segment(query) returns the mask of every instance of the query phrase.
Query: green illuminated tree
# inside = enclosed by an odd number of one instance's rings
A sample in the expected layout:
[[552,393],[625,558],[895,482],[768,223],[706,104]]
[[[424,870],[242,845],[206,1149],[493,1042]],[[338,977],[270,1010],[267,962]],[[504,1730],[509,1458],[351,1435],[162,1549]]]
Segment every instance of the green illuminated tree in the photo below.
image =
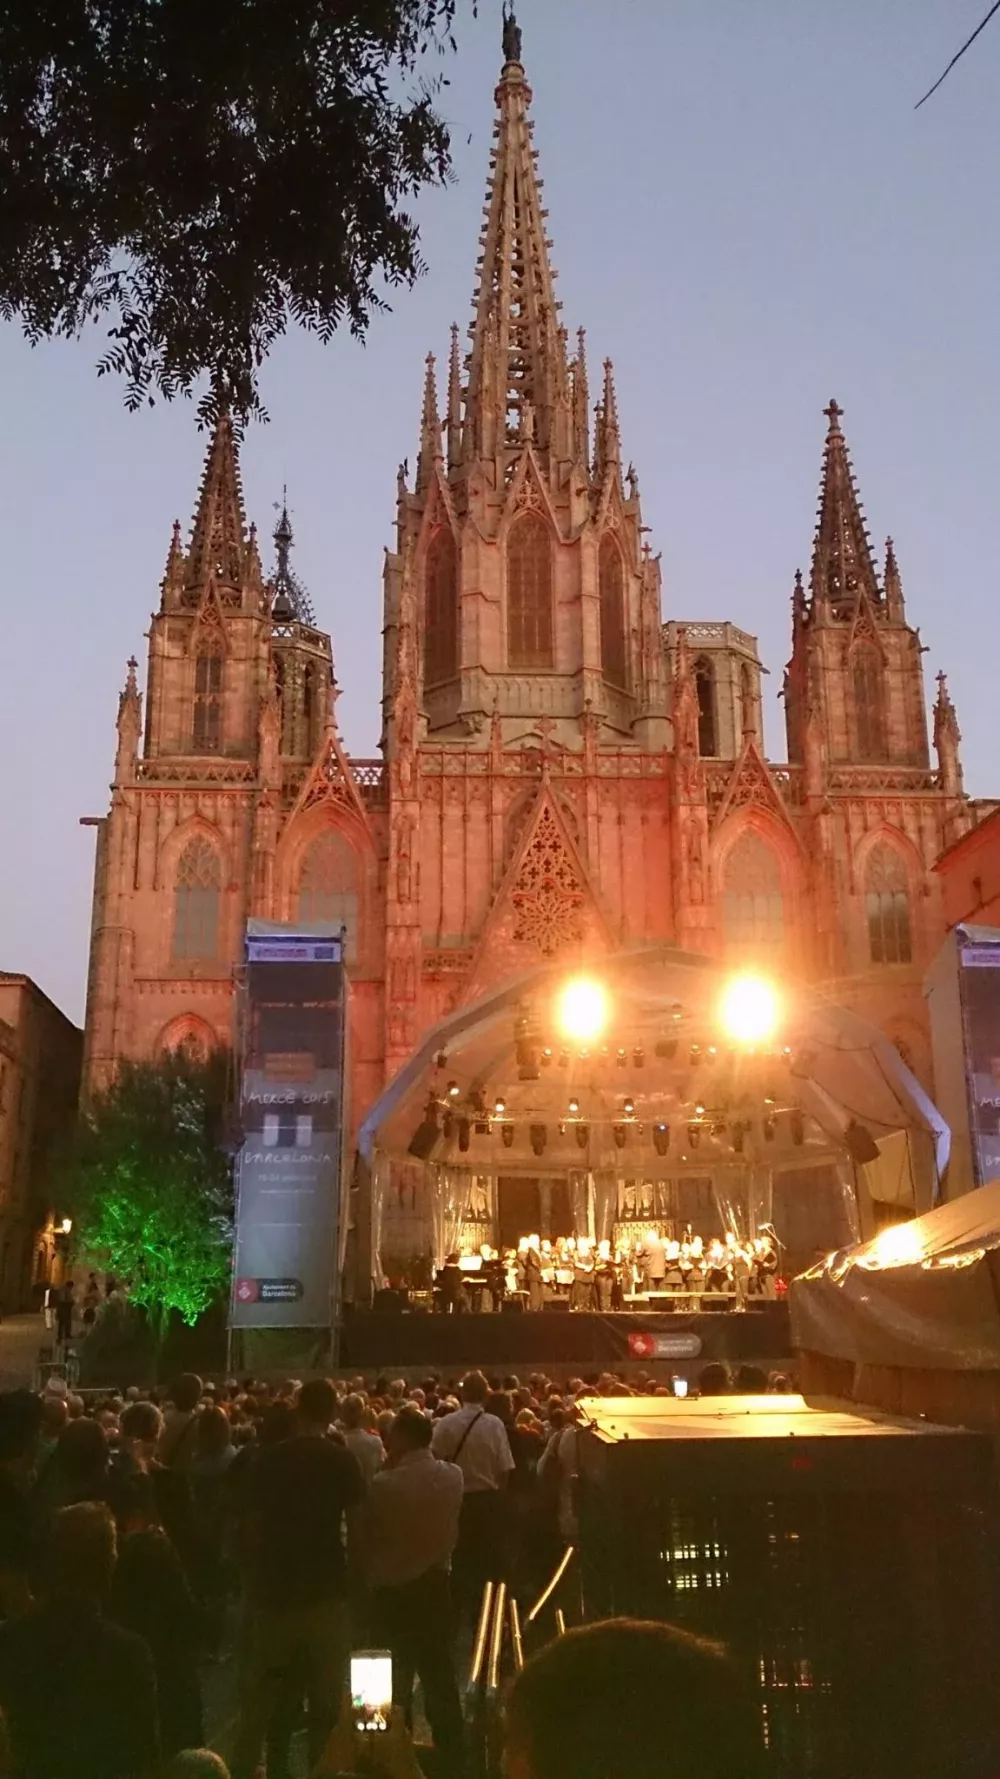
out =
[[129,1303],[145,1311],[157,1343],[161,1344],[174,1312],[190,1325],[224,1293],[229,1283],[232,1247],[232,1196],[230,1163],[221,1146],[230,1066],[227,1052],[218,1052],[205,1061],[183,1048],[155,1061],[123,1062],[112,1084],[95,1098],[82,1114],[67,1172],[67,1192],[74,1219],[74,1246],[81,1260],[110,1272],[126,1286]]

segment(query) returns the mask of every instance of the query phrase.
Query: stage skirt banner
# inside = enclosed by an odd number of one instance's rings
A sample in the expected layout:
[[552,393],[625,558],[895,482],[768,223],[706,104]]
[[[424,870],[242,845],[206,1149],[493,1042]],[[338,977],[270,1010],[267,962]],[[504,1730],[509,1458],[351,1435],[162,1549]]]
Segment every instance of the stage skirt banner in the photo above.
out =
[[248,931],[241,1109],[244,1139],[238,1163],[236,1241],[230,1324],[236,1328],[325,1328],[334,1318],[339,1224],[343,1093],[344,987],[340,938],[274,928],[256,932],[254,922]]

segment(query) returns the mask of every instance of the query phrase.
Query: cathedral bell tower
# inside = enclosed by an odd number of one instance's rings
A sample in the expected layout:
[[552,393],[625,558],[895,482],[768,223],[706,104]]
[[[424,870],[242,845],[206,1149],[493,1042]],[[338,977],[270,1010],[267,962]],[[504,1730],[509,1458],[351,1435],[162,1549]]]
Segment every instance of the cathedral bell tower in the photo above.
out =
[[557,301],[529,111],[532,96],[521,59],[521,33],[508,16],[479,257],[469,353],[461,359],[457,328],[452,329],[445,414],[440,413],[434,357],[427,358],[415,485],[400,470],[396,549],[386,562],[384,726],[390,749],[401,609],[407,592],[413,599],[420,709],[426,735],[484,746],[494,717],[506,741],[548,720],[557,743],[578,747],[583,720],[598,719],[599,741],[664,744],[667,696],[660,638],[660,574],[644,542],[637,475],[630,466],[623,476],[616,395],[610,360],[605,365],[592,427],[583,330],[570,357]]
[[797,574],[793,598],[793,647],[784,682],[789,761],[800,765],[821,755],[827,765],[926,769],[930,765],[919,633],[907,623],[902,584],[891,538],[887,541],[884,571],[880,585],[841,424],[842,409],[832,400],[825,412],[828,423],[822,471],[819,508],[808,594]]

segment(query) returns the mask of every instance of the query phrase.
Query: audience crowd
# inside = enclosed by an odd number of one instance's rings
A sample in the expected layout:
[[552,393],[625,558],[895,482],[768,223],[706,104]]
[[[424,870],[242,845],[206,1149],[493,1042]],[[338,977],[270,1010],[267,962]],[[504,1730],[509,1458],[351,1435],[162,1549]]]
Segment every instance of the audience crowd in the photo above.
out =
[[[577,1432],[588,1397],[671,1393],[671,1386],[647,1376],[486,1376],[474,1371],[463,1378],[237,1381],[210,1383],[185,1373],[167,1389],[77,1394],[56,1378],[42,1392],[0,1393],[0,1779],[160,1779],[160,1774],[224,1776],[230,1769],[206,1747],[204,1686],[233,1661],[236,1719],[226,1740],[233,1779],[289,1779],[292,1746],[304,1721],[310,1770],[317,1776],[372,1768],[400,1779],[422,1772],[409,1738],[414,1681],[419,1681],[438,1774],[459,1779],[463,1769],[463,1719],[455,1660],[464,1625],[467,1648],[486,1579],[503,1577],[524,1604],[538,1595],[576,1531]],[[670,1628],[612,1621],[564,1637],[530,1661],[514,1685],[508,1713],[510,1779],[583,1779],[677,1773],[710,1779],[729,1744],[718,1725],[692,1765],[677,1740],[668,1765],[660,1744],[642,1756],[645,1697],[659,1710],[663,1686],[682,1682],[692,1719],[730,1691],[747,1772],[745,1702],[721,1651]],[[365,1646],[391,1649],[397,1707],[388,1734],[358,1739],[343,1695],[350,1649]],[[701,1371],[702,1394],[788,1390],[787,1376],[713,1366]],[[632,1749],[616,1766],[608,1750],[624,1697]],[[581,1731],[574,1755],[562,1698]],[[619,1669],[626,1688],[616,1706],[608,1690]],[[560,1725],[560,1752],[550,1747],[552,1722]]]

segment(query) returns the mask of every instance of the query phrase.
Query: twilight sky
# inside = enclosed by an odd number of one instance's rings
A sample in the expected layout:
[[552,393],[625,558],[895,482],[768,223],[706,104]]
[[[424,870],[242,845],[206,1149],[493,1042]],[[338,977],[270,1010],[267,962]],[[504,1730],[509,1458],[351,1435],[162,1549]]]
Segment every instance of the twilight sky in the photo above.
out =
[[[795,566],[808,567],[827,401],[837,396],[874,544],[894,535],[911,619],[922,629],[929,673],[946,666],[963,733],[967,788],[976,796],[1000,792],[994,749],[997,654],[1000,225],[996,202],[1000,17],[923,110],[912,107],[981,16],[986,0],[521,0],[520,15],[564,323],[587,328],[592,387],[604,355],[614,358],[625,459],[635,460],[654,548],[664,555],[664,616],[727,618],[756,634],[770,674],[765,712],[769,753],[784,758],[782,715],[775,696],[789,645],[789,599]],[[117,698],[130,652],[141,658],[174,517],[191,519],[204,446],[188,403],[127,415],[119,383],[95,376],[102,335],[31,349],[12,325],[0,326],[0,473],[4,518],[4,694],[0,702],[0,965],[29,973],[77,1021],[83,1017],[94,835],[77,818],[106,811]],[[334,642],[342,730],[351,752],[374,753],[378,730],[381,559],[392,534],[397,462],[415,457],[424,353],[446,357],[450,321],[468,324],[500,51],[499,0],[480,0],[480,19],[461,16],[443,106],[453,126],[456,183],[419,204],[427,275],[372,327],[368,346],[291,336],[272,357],[262,385],[272,424],[253,428],[242,453],[248,511],[265,535],[287,480],[299,571]]]

